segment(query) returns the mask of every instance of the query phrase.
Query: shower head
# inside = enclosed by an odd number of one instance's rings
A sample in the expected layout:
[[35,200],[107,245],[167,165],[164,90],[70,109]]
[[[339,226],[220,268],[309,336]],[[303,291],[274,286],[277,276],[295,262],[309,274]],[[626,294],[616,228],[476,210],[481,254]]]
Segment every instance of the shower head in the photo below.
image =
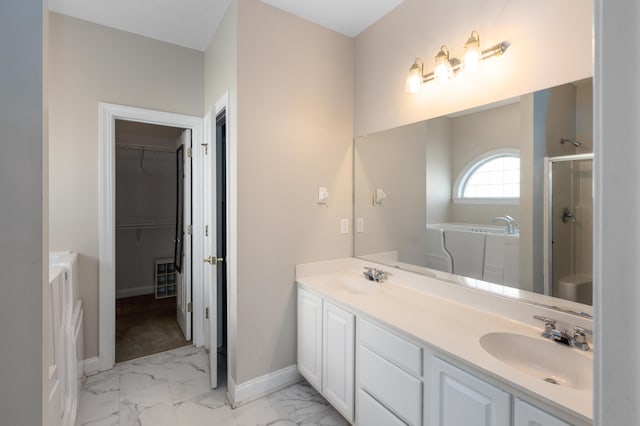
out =
[[561,138],[560,141],[561,144],[564,144],[565,142],[569,142],[573,144],[575,147],[579,147],[582,143],[574,139],[568,138]]

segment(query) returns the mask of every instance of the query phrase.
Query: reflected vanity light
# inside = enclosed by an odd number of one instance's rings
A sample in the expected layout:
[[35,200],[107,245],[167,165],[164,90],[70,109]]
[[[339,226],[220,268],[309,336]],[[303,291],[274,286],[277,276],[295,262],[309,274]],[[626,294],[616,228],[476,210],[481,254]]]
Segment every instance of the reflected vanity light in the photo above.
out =
[[460,61],[458,58],[450,57],[450,53],[448,47],[443,45],[438,53],[435,57],[435,66],[434,71],[424,74],[424,63],[422,58],[418,57],[410,68],[406,83],[406,91],[410,93],[417,93],[423,84],[433,80],[446,81],[453,79],[459,72],[474,72],[478,69],[480,62],[489,58],[502,55],[509,46],[508,42],[504,41],[484,50],[480,49],[480,37],[478,32],[474,30],[464,45],[464,61]]

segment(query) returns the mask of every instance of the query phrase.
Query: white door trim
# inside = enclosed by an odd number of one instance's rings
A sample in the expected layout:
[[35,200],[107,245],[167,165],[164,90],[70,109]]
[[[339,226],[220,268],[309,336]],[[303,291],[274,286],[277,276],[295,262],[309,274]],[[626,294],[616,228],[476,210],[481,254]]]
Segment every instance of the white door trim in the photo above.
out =
[[[203,118],[100,102],[99,107],[99,361],[100,371],[111,369],[115,362],[115,120],[118,119],[191,129],[192,133],[192,145],[196,146],[203,141]],[[204,312],[203,288],[201,268],[193,268],[193,341],[196,346],[202,345],[204,338],[203,326]],[[193,197],[193,259],[202,258],[202,244],[196,240],[202,233],[202,207],[199,197]],[[200,158],[193,158],[193,181],[196,186],[193,193],[197,190],[201,180]],[[200,153],[195,148],[193,154]]]

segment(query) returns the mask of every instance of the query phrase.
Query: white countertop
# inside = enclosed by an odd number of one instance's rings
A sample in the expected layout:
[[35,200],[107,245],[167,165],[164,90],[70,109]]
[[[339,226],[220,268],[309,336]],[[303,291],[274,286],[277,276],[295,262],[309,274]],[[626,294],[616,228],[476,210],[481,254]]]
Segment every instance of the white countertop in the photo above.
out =
[[[427,277],[411,278],[412,280],[425,281],[422,289],[402,284],[407,273],[395,273],[382,284],[368,282],[362,276],[361,262],[340,261],[325,268],[313,263],[311,268],[297,268],[296,280],[300,286],[349,309],[353,312],[373,319],[455,359],[470,365],[482,372],[497,379],[526,394],[532,395],[551,406],[574,415],[587,422],[591,422],[593,409],[592,390],[580,390],[554,385],[532,377],[496,359],[481,347],[480,338],[485,334],[493,332],[511,332],[540,339],[541,324],[537,327],[514,320],[512,316],[499,315],[488,310],[494,307],[481,309],[466,303],[460,303],[459,288],[453,289],[453,296],[458,302],[428,290],[430,285],[439,286],[435,279]],[[372,291],[363,286],[363,293],[346,288],[339,281],[340,277],[348,279],[362,279],[365,286],[374,286]],[[496,309],[500,311],[499,305],[508,305],[509,301],[500,298],[496,303]],[[576,349],[566,348],[576,351],[592,360],[592,352],[583,352]],[[522,302],[513,301],[515,309],[522,309]],[[549,316],[546,311],[540,314]]]

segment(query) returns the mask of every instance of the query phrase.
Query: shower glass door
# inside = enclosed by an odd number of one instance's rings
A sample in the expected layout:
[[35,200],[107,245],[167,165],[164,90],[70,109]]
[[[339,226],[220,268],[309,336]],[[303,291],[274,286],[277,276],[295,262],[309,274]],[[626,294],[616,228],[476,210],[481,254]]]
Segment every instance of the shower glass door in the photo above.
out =
[[547,158],[547,219],[547,267],[545,287],[550,295],[586,304],[592,304],[593,194],[592,181],[593,161],[593,154],[583,154]]

